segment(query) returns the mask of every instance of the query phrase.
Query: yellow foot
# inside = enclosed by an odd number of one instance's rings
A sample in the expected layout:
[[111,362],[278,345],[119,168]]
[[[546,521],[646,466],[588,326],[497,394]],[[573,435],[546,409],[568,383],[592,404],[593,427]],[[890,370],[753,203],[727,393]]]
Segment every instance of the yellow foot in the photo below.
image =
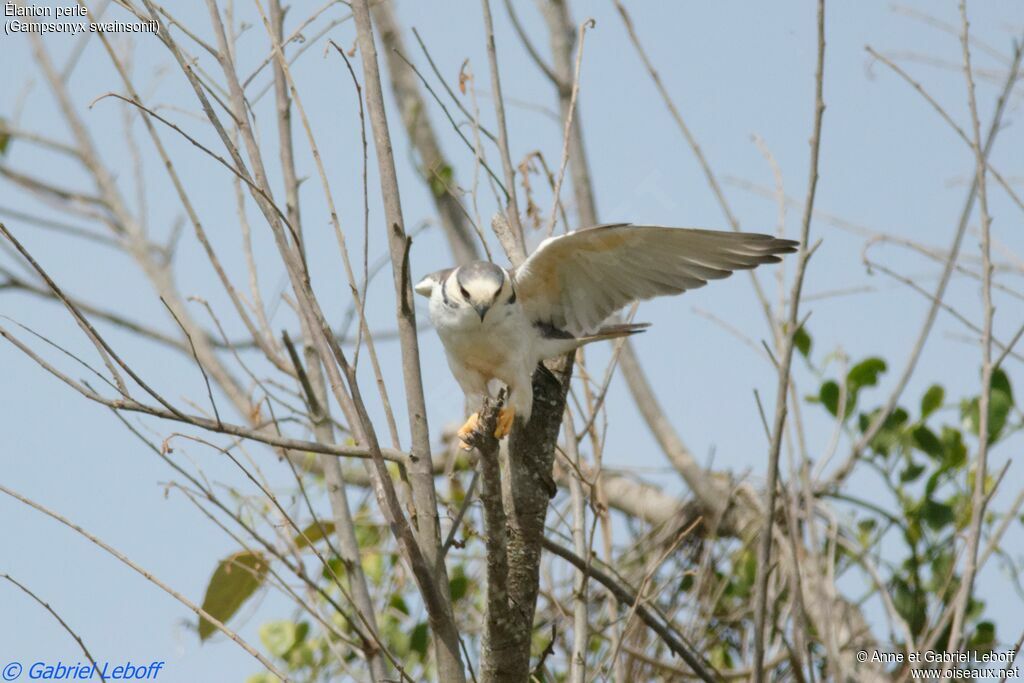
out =
[[497,425],[494,433],[494,437],[499,440],[508,435],[511,431],[515,415],[515,408],[508,407],[500,409],[497,419]]
[[459,429],[457,433],[460,441],[460,445],[463,450],[472,450],[472,446],[467,441],[470,435],[476,430],[479,417],[478,413],[473,413]]

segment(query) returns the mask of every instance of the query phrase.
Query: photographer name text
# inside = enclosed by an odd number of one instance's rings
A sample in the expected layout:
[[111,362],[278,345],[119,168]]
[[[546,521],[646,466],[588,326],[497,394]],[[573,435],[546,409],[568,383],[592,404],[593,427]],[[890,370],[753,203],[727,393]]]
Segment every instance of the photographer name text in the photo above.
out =
[[119,662],[103,661],[68,664],[61,661],[52,662],[36,661],[24,667],[20,662],[11,662],[4,666],[0,675],[4,681],[17,681],[24,675],[25,680],[147,680],[156,680],[165,665],[165,661],[154,661],[147,664],[134,664],[130,660]]

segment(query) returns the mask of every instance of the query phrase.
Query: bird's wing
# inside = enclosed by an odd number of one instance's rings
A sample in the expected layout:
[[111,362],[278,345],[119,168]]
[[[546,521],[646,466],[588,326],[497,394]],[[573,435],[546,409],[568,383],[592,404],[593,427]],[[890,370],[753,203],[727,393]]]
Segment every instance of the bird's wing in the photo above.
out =
[[517,295],[529,318],[536,323],[545,323],[578,335],[591,332],[612,313],[633,301],[682,292],[704,286],[708,280],[725,278],[736,270],[779,261],[777,254],[794,252],[798,243],[761,234],[619,224],[593,227],[546,240],[514,271]]

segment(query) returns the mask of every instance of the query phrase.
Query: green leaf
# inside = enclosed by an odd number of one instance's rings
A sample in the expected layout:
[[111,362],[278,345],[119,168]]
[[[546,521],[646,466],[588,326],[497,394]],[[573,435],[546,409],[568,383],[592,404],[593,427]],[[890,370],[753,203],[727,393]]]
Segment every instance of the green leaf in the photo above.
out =
[[979,422],[980,408],[980,400],[975,396],[974,398],[961,400],[960,407],[961,420],[963,427],[973,435],[978,435],[980,430]]
[[[1014,404],[1012,389],[1007,375],[1000,368],[993,372],[990,385],[988,420],[988,437],[991,444],[1000,438]],[[980,434],[980,397],[975,397],[961,402],[961,416],[966,429],[976,436]]]
[[409,648],[420,655],[421,659],[426,658],[428,643],[428,626],[426,622],[420,622],[414,628],[411,634],[409,644]]
[[[202,605],[202,609],[221,622],[226,623],[244,603],[262,584],[269,569],[269,564],[260,552],[241,551],[230,556],[219,563],[207,587]],[[205,641],[217,630],[216,626],[205,618],[201,618],[198,627],[200,640]]]
[[954,552],[940,551],[934,558],[931,563],[931,579],[928,583],[929,590],[936,593],[940,593],[949,588],[949,580],[954,567],[955,557]]
[[383,639],[394,654],[401,659],[407,658],[409,651],[409,642],[411,637],[411,633],[405,626],[405,621],[397,618],[391,614],[385,614],[380,625]]
[[[862,361],[849,370],[845,385],[846,396],[845,403],[844,420],[853,414],[857,401],[859,390],[864,387],[877,385],[878,377],[887,370],[886,362],[879,358],[872,357]],[[818,398],[833,416],[838,416],[838,407],[840,395],[840,387],[835,381],[829,380],[821,385]]]
[[279,620],[266,623],[260,626],[259,631],[260,640],[271,654],[279,658],[285,658],[292,649],[303,640],[304,634],[296,623],[285,620]]
[[431,189],[436,198],[443,196],[448,192],[448,188],[452,185],[453,175],[453,168],[446,164],[431,171],[429,181]]
[[858,539],[861,545],[866,547],[870,544],[872,536],[877,528],[877,521],[872,518],[867,518],[857,522],[858,535]]
[[883,359],[874,357],[863,360],[848,371],[848,384],[851,388],[851,392],[863,387],[877,385],[878,377],[887,370],[887,365]]
[[382,579],[384,575],[384,559],[382,554],[378,552],[363,553],[361,562],[364,572],[369,579],[374,583],[379,583]]
[[968,607],[966,613],[966,618],[968,622],[972,622],[980,618],[980,615],[984,612],[985,602],[971,597],[968,602]]
[[989,424],[990,442],[998,439],[1006,423],[1014,404],[1012,389],[1009,379],[1003,370],[997,369],[993,372],[990,387],[990,420]]
[[0,143],[0,157],[5,156],[9,147],[11,136],[7,131],[7,119],[3,117],[0,117]]
[[812,346],[812,340],[810,336],[806,331],[804,327],[799,327],[794,334],[794,344],[799,353],[808,359]]
[[903,483],[907,483],[912,482],[919,478],[926,468],[922,465],[911,462],[907,466],[900,474],[900,481]]
[[381,533],[377,526],[372,524],[357,523],[356,528],[356,535],[357,543],[359,548],[373,548],[379,545],[381,541]]
[[[908,440],[912,437],[907,433],[906,426],[909,416],[903,408],[897,407],[885,420],[881,428],[871,442],[871,449],[887,457],[896,446],[909,446]],[[874,418],[878,411],[869,416],[861,415],[860,425],[862,431],[865,431]]]
[[955,514],[952,506],[929,499],[927,499],[921,509],[921,516],[929,527],[933,530],[938,531],[955,521]]
[[306,527],[294,540],[296,547],[301,550],[323,539],[326,533],[328,536],[334,532],[334,522],[330,521],[323,521],[319,522],[313,522]]
[[945,395],[944,389],[941,385],[933,384],[928,389],[922,397],[921,402],[921,407],[922,419],[926,418],[942,405]]
[[[967,528],[971,521],[973,506],[973,496],[969,493],[957,493],[951,497],[950,502],[955,512],[955,520],[957,530],[962,530]],[[970,481],[969,490],[973,490],[973,481]]]
[[992,372],[991,387],[992,391],[1006,394],[1012,404],[1013,398],[1012,388],[1008,376],[1001,368],[997,368]]
[[389,601],[389,607],[406,616],[410,615],[409,609],[403,597],[398,593],[394,593]]
[[944,456],[943,461],[943,468],[959,469],[967,463],[967,448],[963,441],[962,433],[958,430],[944,425],[941,432],[941,438]]
[[907,622],[914,634],[918,634],[926,622],[926,598],[920,590],[914,589],[903,579],[898,578],[893,581],[893,588],[891,592],[895,609]]
[[343,560],[338,556],[334,555],[326,558],[327,561],[326,566],[322,566],[320,573],[321,577],[330,582],[334,582],[346,573],[347,569]]
[[934,433],[924,425],[918,425],[913,431],[913,437],[914,445],[920,450],[935,459],[941,461],[943,458],[943,446],[939,439]]
[[822,383],[819,394],[819,399],[832,416],[837,416],[840,391],[838,384],[831,380]]
[[978,652],[991,652],[997,643],[996,638],[996,629],[994,623],[989,621],[983,621],[978,623],[968,642],[968,649]]
[[749,549],[743,551],[734,561],[734,573],[732,585],[732,594],[736,597],[741,598],[745,598],[751,594],[753,589],[757,574],[757,560],[756,553]]
[[908,517],[906,534],[908,542],[912,545],[916,544],[921,540],[922,532],[920,523],[917,517]]
[[289,664],[290,668],[294,669],[312,665],[314,661],[315,657],[312,649],[306,641],[310,630],[310,626],[308,622],[303,621],[296,624],[293,646],[283,655],[285,659]]
[[272,655],[285,661],[291,670],[312,666],[316,658],[313,648],[307,640],[310,630],[310,623],[303,621],[298,623],[286,620],[280,620],[263,624],[259,629],[259,637],[264,646]]
[[459,600],[465,596],[468,591],[469,585],[469,579],[465,574],[463,568],[460,566],[455,568],[454,572],[449,584],[451,598],[453,602]]
[[[985,475],[982,488],[985,495],[989,494],[993,490],[996,480],[995,475],[990,473]],[[968,473],[967,480],[967,491],[973,492],[976,482],[975,482],[977,471],[975,467],[972,467]],[[963,495],[970,495],[966,493]]]

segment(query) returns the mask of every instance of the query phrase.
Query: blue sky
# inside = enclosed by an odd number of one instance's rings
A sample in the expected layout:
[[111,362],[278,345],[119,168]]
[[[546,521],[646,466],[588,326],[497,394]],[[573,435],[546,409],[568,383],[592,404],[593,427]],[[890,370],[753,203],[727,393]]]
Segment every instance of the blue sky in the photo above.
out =
[[[865,46],[959,64],[959,40],[883,3],[835,3],[828,8],[824,127],[817,209],[869,228],[945,249],[952,238],[973,165],[971,153],[919,95],[865,53]],[[771,232],[777,224],[777,206],[728,179],[771,186],[773,172],[751,139],[759,134],[780,165],[787,193],[802,200],[806,187],[815,48],[813,3],[632,3],[632,17],[657,68],[718,175],[744,229]],[[59,510],[198,602],[217,560],[234,550],[231,542],[176,493],[164,494],[171,472],[102,408],[74,395],[9,345],[0,345],[0,470],[4,484]],[[0,568],[26,583],[57,608],[100,659],[168,660],[168,680],[238,680],[258,664],[225,638],[199,646],[185,608],[74,533],[5,497],[0,499],[4,546]],[[727,228],[697,163],[647,77],[610,2],[577,2],[575,20],[593,17],[598,25],[587,36],[580,105],[601,220]],[[774,372],[764,359],[694,309],[708,310],[758,341],[767,333],[747,278],[736,277],[683,297],[644,304],[639,315],[655,327],[636,341],[651,381],[688,446],[720,467],[761,482],[767,448],[751,390],[774,396]],[[817,359],[840,349],[854,359],[878,354],[900,369],[926,310],[923,298],[862,265],[863,238],[816,219],[812,234],[823,241],[808,270],[807,295],[868,286],[871,291],[808,301]],[[339,59],[314,46],[297,63],[293,71],[320,145],[354,255],[362,249],[359,122],[350,80]],[[7,223],[67,290],[171,333],[175,326],[133,264],[113,250],[87,245],[8,219]],[[467,57],[484,90],[489,90],[478,3],[401,2],[398,13],[405,27],[417,26],[444,75],[452,82]],[[120,106],[109,99],[86,109],[96,97],[121,88],[100,45],[92,41],[69,82],[74,99],[126,196],[136,196]],[[230,273],[245,274],[229,177],[189,145],[162,133]],[[71,139],[39,75],[26,37],[4,35],[0,47],[7,76],[0,114],[53,137]],[[74,660],[81,655],[52,619],[11,587],[0,587],[0,660]],[[347,292],[308,147],[297,128],[303,207],[316,289],[328,314],[342,318]],[[976,391],[981,349],[956,337],[965,330],[943,314],[905,396],[913,404],[931,381],[943,382],[952,398]],[[614,380],[608,402],[611,416],[605,466],[640,469],[671,490],[682,490],[648,435],[623,384]],[[135,42],[133,71],[143,96],[214,146],[215,135],[191,117],[195,102],[159,41],[144,36]],[[201,377],[187,360],[115,329],[102,328],[121,353],[174,399],[206,400]],[[510,101],[554,105],[554,93],[514,38],[501,3],[493,3],[504,90]],[[458,419],[463,401],[432,332],[420,339],[432,435]],[[0,313],[33,327],[93,359],[87,342],[58,307],[6,291],[0,298]],[[233,331],[239,329],[189,228],[185,228],[174,273],[183,293],[207,298]],[[561,127],[541,111],[512,104],[509,110],[512,157],[517,160],[536,148],[555,161],[561,150]],[[146,155],[148,229],[166,236],[182,213],[137,123],[134,129]],[[972,31],[1006,54],[1023,21],[1018,3],[971,3]],[[906,66],[964,127],[969,125],[964,80],[960,71],[909,61]],[[1015,640],[1022,627],[1019,600],[995,563],[978,580],[1006,639]],[[404,136],[395,132],[405,222],[410,230],[434,217],[428,192],[414,174]],[[54,156],[15,142],[4,162],[69,186],[88,187],[81,172]],[[1009,106],[993,164],[1021,183],[1020,87]],[[1021,214],[997,188],[990,198],[994,237],[1016,254],[1024,253]],[[429,272],[451,263],[439,230],[427,227],[411,248],[413,273]],[[873,253],[887,264],[930,288],[939,274],[935,265],[891,246]],[[271,298],[283,284],[270,241],[252,210],[264,295]],[[473,159],[437,110],[429,112],[461,182],[469,184]],[[240,42],[239,61],[245,74],[266,55],[258,15],[241,2],[237,12],[253,25]],[[393,329],[391,279],[381,276],[372,284],[367,313],[376,329]],[[289,616],[285,603],[272,596],[246,609],[238,624],[248,637],[266,619]],[[947,300],[980,322],[980,297],[977,283],[957,277]],[[239,473],[207,451],[186,449],[210,478],[243,486]],[[1024,319],[1019,301],[997,299],[996,336],[1009,339]],[[371,260],[385,252],[371,157]],[[3,183],[0,206],[51,215],[47,208]],[[392,398],[402,396],[396,344],[380,344]],[[807,406],[811,449],[824,450],[832,424]],[[988,122],[1000,84],[982,78],[977,85],[981,120]],[[521,14],[533,39],[547,52],[544,23],[530,4]],[[958,21],[955,2],[909,4],[954,25]],[[272,480],[286,486],[288,479],[267,450],[251,449]],[[185,22],[209,38],[208,17],[197,6],[180,10]],[[256,105],[269,150],[273,149],[271,97]],[[44,39],[60,65],[74,41],[58,36]],[[330,37],[348,48],[355,41],[351,21],[334,28]],[[1006,68],[991,55],[975,50],[975,66],[987,70]],[[996,450],[996,467],[1022,446],[1019,437]],[[485,189],[479,199],[486,223],[497,206]],[[787,213],[786,235],[797,234],[800,208]],[[816,387],[802,366],[796,375],[804,394]],[[965,255],[978,256],[978,237],[972,232],[964,242]],[[869,400],[881,401],[894,378],[892,370]],[[147,421],[158,441],[174,427]],[[1010,499],[1019,489],[1013,467],[1005,484]],[[282,307],[273,324],[285,328],[291,321]],[[871,492],[871,479],[856,480],[854,491]],[[1010,379],[1021,377],[1019,362],[1010,361]],[[603,363],[607,349],[593,349],[591,359]],[[761,280],[774,291],[774,273],[764,272]],[[407,34],[412,59],[425,63]],[[488,102],[481,101],[486,122],[494,121]],[[1020,288],[1019,274],[1005,283]]]

